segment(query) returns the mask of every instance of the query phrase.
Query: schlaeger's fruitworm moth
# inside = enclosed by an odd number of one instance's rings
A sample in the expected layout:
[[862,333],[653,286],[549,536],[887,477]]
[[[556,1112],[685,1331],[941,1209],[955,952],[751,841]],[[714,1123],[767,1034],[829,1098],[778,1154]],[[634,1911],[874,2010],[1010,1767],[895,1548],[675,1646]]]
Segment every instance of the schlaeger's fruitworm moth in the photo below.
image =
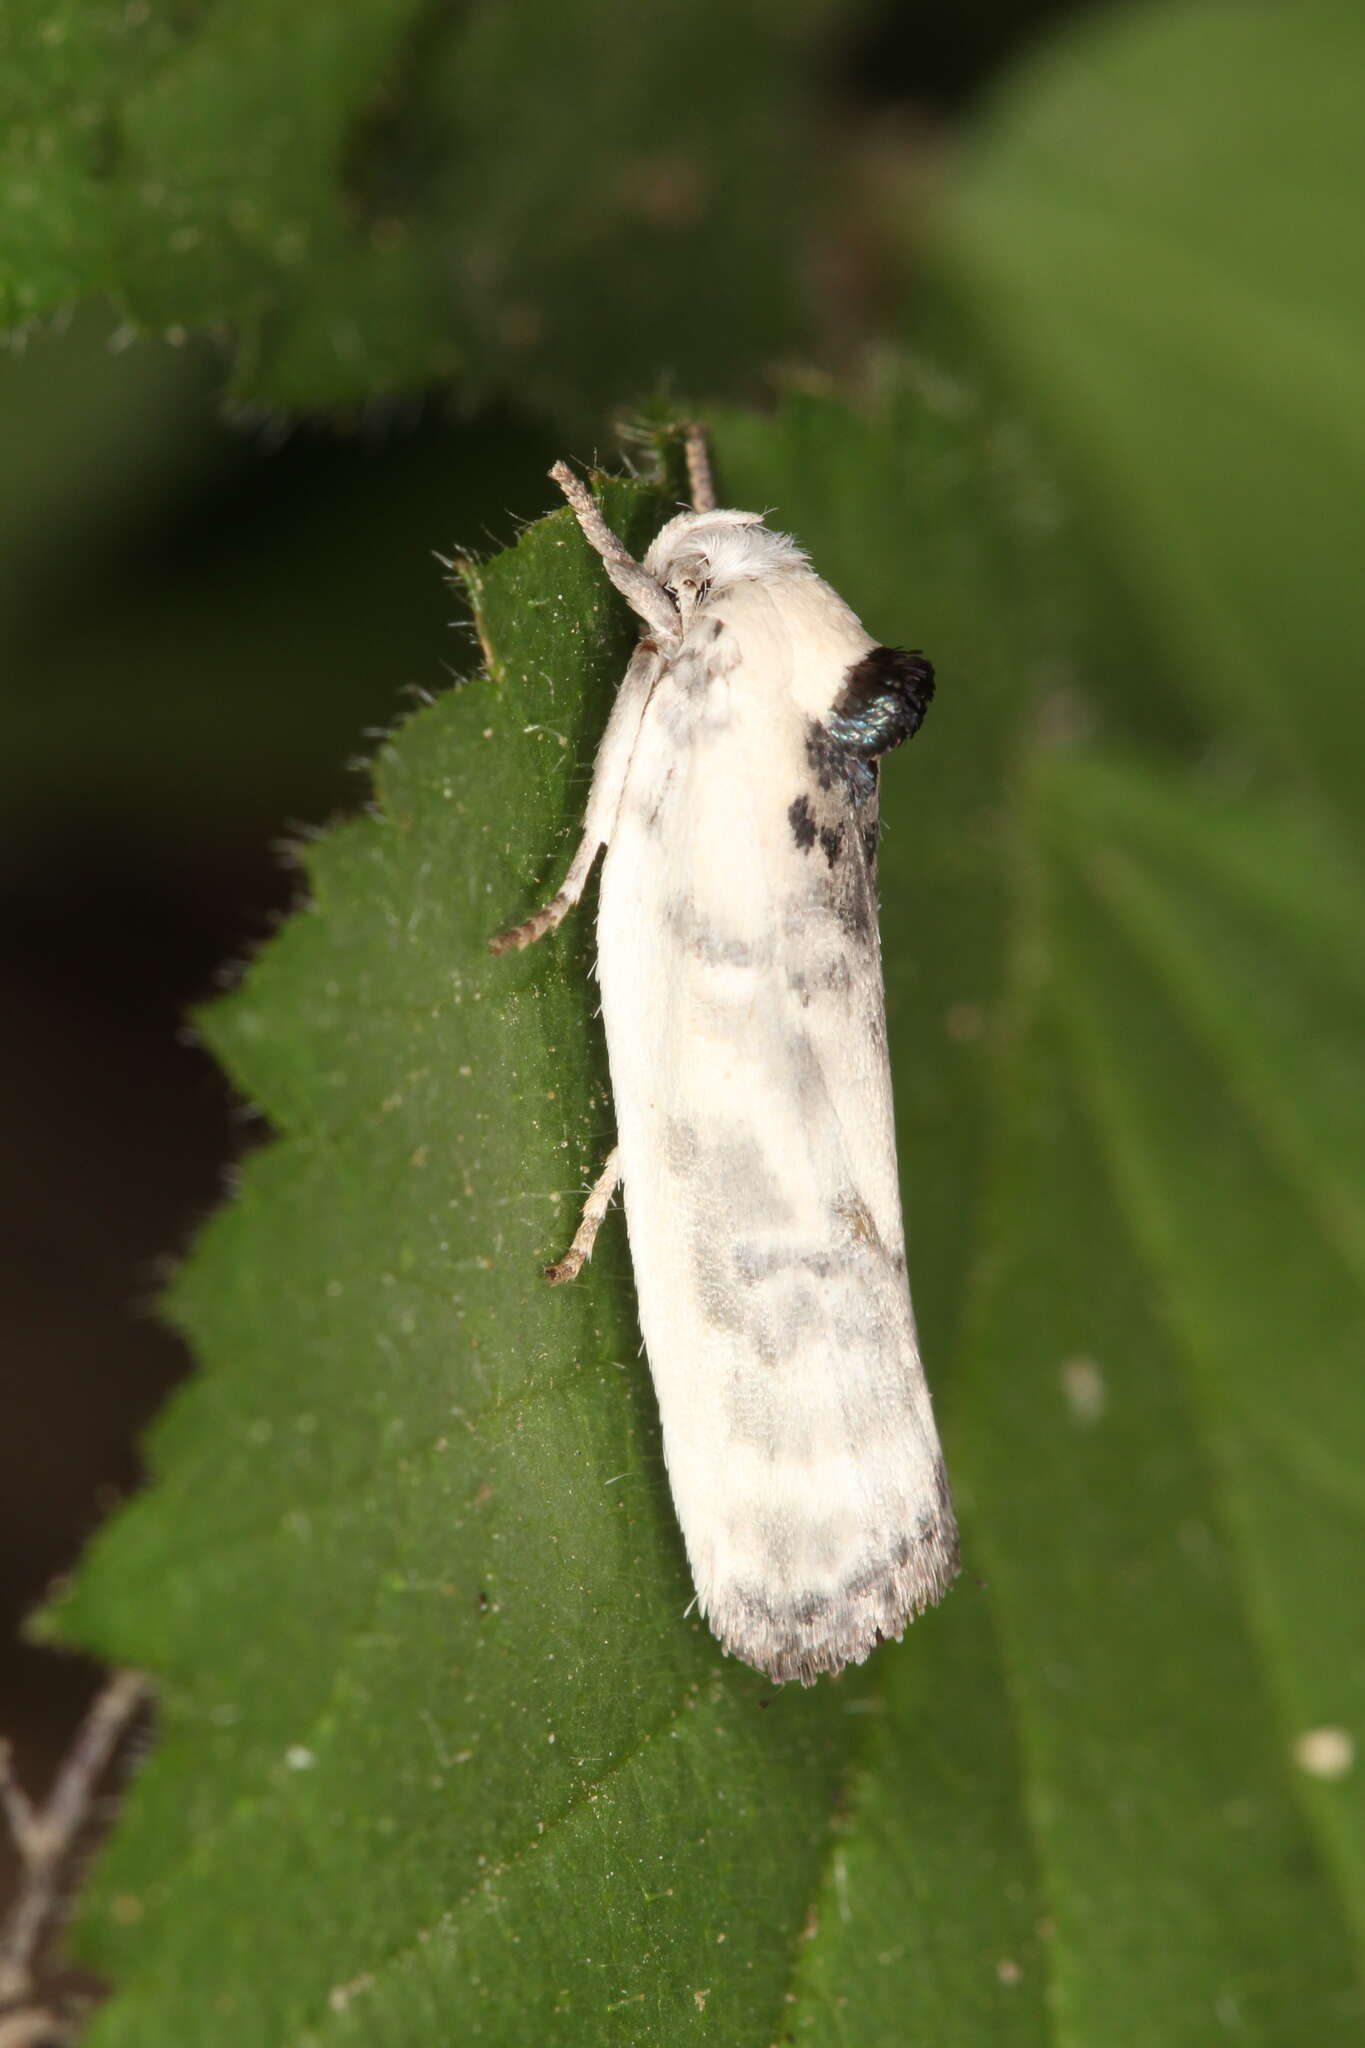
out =
[[597,754],[582,838],[560,891],[542,911],[491,941],[494,952],[526,946],[554,928],[578,900],[600,848],[599,976],[618,1135],[570,1249],[547,1276],[563,1282],[579,1273],[619,1181],[671,1487],[702,1611],[724,1648],[775,1679],[804,1682],[859,1661],[944,1593],[958,1567],[957,1534],[909,1299],[897,1172],[874,876],[878,828],[878,758],[917,731],[933,693],[933,670],[922,654],[877,645],[792,539],[767,528],[760,514],[716,509],[704,442],[687,444],[694,508],[664,525],[640,565],[631,558],[565,464],[551,470],[611,580],[644,624]]

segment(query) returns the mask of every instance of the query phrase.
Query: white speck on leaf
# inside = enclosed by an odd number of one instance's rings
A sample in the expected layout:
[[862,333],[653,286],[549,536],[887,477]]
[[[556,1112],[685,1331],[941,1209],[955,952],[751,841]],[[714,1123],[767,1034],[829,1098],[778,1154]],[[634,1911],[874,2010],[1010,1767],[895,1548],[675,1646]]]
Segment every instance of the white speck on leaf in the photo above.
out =
[[1085,1427],[1091,1427],[1101,1419],[1107,1403],[1107,1389],[1100,1368],[1090,1359],[1079,1357],[1065,1361],[1058,1376],[1074,1421]]
[[1304,1731],[1294,1743],[1294,1760],[1306,1774],[1327,1781],[1339,1780],[1349,1773],[1355,1763],[1356,1747],[1354,1739],[1346,1729],[1335,1726],[1323,1726]]

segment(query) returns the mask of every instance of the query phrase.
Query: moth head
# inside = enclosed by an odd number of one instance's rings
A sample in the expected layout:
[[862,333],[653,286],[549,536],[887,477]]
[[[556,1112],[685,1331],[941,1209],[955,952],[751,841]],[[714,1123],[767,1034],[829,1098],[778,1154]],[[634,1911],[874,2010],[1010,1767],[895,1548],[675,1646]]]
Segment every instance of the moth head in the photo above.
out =
[[806,557],[793,540],[766,527],[760,514],[731,510],[681,513],[663,527],[644,558],[644,566],[687,610],[707,593],[722,590],[738,582],[804,566]]

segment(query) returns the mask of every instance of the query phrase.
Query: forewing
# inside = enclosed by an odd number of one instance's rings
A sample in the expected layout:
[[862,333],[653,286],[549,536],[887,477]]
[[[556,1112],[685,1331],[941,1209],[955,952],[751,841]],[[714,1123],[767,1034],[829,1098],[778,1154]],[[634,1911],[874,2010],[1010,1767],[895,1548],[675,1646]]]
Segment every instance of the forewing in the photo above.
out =
[[[942,1591],[955,1566],[955,1534],[910,1312],[899,1205],[874,890],[876,773],[840,751],[798,700],[793,662],[811,659],[810,633],[794,648],[787,609],[760,587],[701,620],[649,700],[602,879],[600,969],[640,1315],[659,1399],[671,1482],[702,1605],[723,1644],[776,1677],[809,1678],[857,1659]],[[867,642],[830,632],[830,689]]]

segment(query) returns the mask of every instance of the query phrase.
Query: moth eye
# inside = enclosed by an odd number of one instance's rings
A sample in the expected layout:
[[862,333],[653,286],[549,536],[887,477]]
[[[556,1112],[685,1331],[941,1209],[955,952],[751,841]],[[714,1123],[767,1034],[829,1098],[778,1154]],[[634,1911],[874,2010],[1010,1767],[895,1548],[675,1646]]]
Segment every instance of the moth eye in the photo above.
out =
[[694,593],[697,601],[702,601],[710,591],[711,583],[710,578],[698,579],[690,576],[679,579],[677,583],[666,583],[662,586],[667,596],[676,604],[678,600],[679,591]]

